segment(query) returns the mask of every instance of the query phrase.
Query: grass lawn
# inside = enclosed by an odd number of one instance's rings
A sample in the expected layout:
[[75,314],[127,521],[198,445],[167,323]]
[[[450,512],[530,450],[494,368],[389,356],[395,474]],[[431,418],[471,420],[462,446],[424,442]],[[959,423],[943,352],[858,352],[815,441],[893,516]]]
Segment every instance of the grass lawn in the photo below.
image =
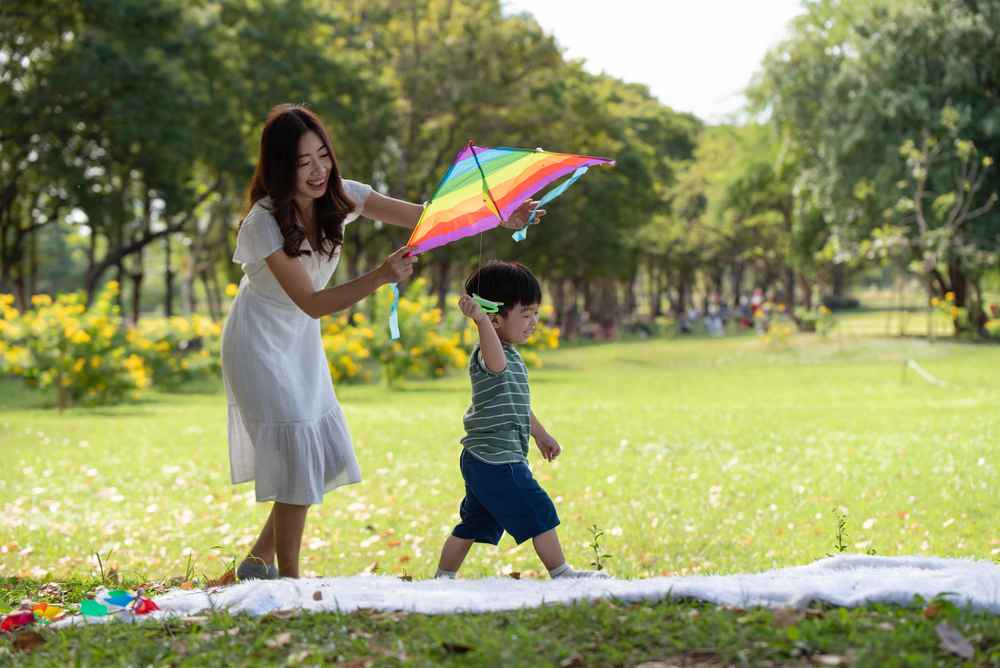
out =
[[[586,567],[591,560],[589,526],[601,527],[609,572],[619,577],[748,571],[810,562],[834,551],[838,513],[846,516],[849,551],[1000,559],[997,452],[1000,347],[904,339],[862,338],[843,332],[828,339],[794,336],[785,347],[766,346],[756,338],[680,339],[575,347],[549,353],[532,378],[534,411],[565,448],[556,464],[532,458],[535,472],[556,502],[563,523],[560,532],[570,563]],[[49,579],[84,588],[99,573],[96,552],[128,582],[219,575],[248,548],[266,514],[247,485],[233,490],[228,481],[224,396],[216,384],[180,394],[152,394],[142,403],[55,413],[45,399],[4,381],[0,385],[0,572],[7,606]],[[412,384],[398,391],[362,386],[337,388],[351,427],[365,482],[333,492],[310,515],[303,552],[305,574],[340,575],[369,571],[430,577],[440,545],[456,520],[462,489],[457,463],[462,414],[468,402],[467,380],[459,376]],[[732,613],[695,604],[667,603],[616,609],[603,604],[499,615],[387,620],[377,615],[303,617],[287,622],[301,631],[324,628],[343,651],[321,651],[323,641],[306,641],[300,651],[358,659],[350,646],[379,646],[378,662],[400,660],[395,643],[408,625],[431,645],[399,650],[414,659],[489,663],[488,643],[515,652],[502,638],[524,628],[526,657],[557,664],[577,653],[593,663],[632,663],[648,657],[693,656],[705,649],[707,660],[740,661],[739,650],[764,662],[772,635],[783,638],[774,660],[796,661],[796,639],[770,622],[770,613]],[[133,663],[168,663],[171,643],[227,648],[243,633],[254,633],[246,660],[265,660],[270,648],[286,659],[295,645],[267,647],[248,619],[204,621],[205,627],[79,630],[62,633],[36,659],[75,660],[124,633]],[[887,636],[885,650],[895,660],[937,645],[930,622],[912,610],[827,611],[795,627],[866,629]],[[540,567],[528,543],[518,548],[506,537],[498,548],[476,546],[462,571],[464,577],[506,574],[539,575]],[[696,624],[691,637],[661,638],[641,657],[639,640],[603,636],[634,623],[653,631],[694,618],[722,620],[727,640]],[[956,611],[966,625],[984,624],[977,647],[1000,666],[1000,620]],[[920,642],[877,625],[900,626],[898,615],[913,629],[928,621]],[[549,627],[560,627],[548,655],[531,649]],[[946,386],[931,385],[905,366],[911,358]],[[595,654],[593,638],[602,638],[612,654]],[[246,630],[214,637],[225,625]],[[841,649],[857,646],[845,631]],[[263,627],[281,633],[286,621]],[[472,647],[450,651],[442,642]]]

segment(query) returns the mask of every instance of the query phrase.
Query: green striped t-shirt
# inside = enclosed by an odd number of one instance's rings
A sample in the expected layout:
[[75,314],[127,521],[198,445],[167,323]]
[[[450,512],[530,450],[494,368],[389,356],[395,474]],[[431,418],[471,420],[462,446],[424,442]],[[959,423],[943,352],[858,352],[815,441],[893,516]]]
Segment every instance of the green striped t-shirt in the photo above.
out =
[[504,343],[503,348],[506,359],[506,367],[501,373],[493,373],[487,369],[480,353],[480,346],[476,346],[470,357],[469,368],[472,387],[472,403],[464,417],[466,435],[461,442],[468,452],[488,464],[500,464],[526,462],[529,448],[530,422],[530,395],[526,366],[513,345]]

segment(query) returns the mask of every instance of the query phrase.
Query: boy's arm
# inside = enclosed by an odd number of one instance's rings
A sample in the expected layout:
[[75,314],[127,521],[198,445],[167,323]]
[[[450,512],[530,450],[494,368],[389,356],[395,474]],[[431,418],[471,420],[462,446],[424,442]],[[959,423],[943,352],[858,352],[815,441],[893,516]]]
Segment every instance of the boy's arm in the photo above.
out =
[[480,342],[480,349],[486,368],[492,373],[500,373],[506,369],[506,359],[501,342],[489,317],[469,295],[462,295],[459,301],[459,306],[465,316],[473,320],[477,326]]
[[530,415],[530,432],[536,443],[542,455],[546,460],[551,461],[558,457],[561,452],[561,447],[558,443],[555,438],[548,433],[532,411]]
[[548,434],[544,427],[540,422],[532,411],[530,415],[530,430],[531,436],[537,440],[540,437]]

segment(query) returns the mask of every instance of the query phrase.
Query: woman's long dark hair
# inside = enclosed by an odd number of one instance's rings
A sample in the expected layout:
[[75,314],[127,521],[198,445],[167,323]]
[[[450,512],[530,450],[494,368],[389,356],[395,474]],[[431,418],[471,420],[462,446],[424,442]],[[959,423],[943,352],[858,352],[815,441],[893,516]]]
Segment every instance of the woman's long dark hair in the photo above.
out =
[[284,240],[283,251],[292,257],[311,252],[300,248],[306,232],[300,222],[302,214],[293,198],[297,181],[298,150],[300,138],[309,131],[316,133],[329,153],[332,163],[325,193],[314,201],[314,223],[319,236],[319,247],[314,249],[332,258],[343,239],[343,220],[354,209],[354,204],[344,192],[339,167],[327,133],[318,116],[301,105],[281,104],[273,108],[268,115],[261,136],[259,155],[254,175],[249,185],[247,213],[260,198],[270,197],[272,211]]

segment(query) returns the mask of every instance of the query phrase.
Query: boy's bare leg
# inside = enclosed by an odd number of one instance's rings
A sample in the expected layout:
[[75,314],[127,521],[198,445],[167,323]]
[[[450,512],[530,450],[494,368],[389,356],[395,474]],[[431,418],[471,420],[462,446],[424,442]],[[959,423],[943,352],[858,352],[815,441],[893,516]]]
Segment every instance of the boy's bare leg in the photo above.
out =
[[595,571],[575,571],[566,561],[555,529],[551,529],[533,538],[533,544],[538,555],[548,571],[551,578],[584,578],[588,577],[601,578],[608,577],[606,573]]
[[302,537],[309,506],[286,504],[275,501],[272,513],[275,539],[275,550],[281,577],[299,578],[299,559]]
[[437,576],[454,577],[454,574],[458,571],[467,555],[474,541],[471,539],[465,539],[457,537],[453,535],[449,535],[442,548],[438,569]]
[[535,550],[546,569],[550,571],[557,568],[565,563],[565,558],[555,529],[551,529],[531,539]]

